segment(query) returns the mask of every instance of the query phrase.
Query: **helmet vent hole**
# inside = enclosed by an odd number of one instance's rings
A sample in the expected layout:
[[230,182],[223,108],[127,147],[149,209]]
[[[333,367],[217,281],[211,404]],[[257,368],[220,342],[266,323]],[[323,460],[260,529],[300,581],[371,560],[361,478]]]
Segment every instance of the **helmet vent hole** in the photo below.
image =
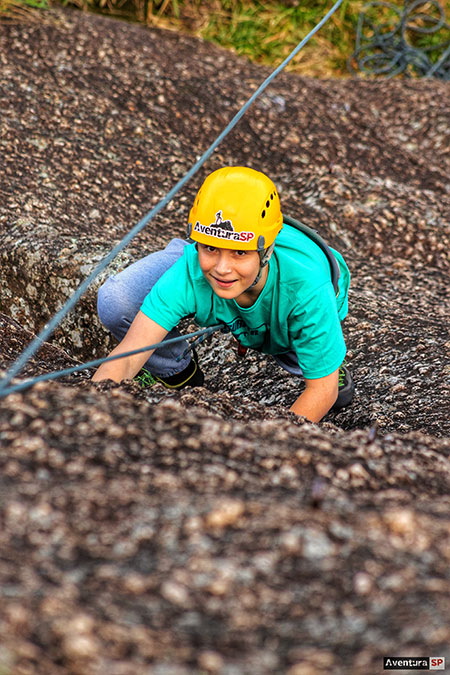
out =
[[274,195],[275,194],[271,193],[270,198],[272,201],[274,199]]
[[268,200],[267,200],[266,205],[267,209],[270,205],[270,201]]
[[265,217],[266,213],[266,212],[267,211],[263,210],[261,215],[263,219]]

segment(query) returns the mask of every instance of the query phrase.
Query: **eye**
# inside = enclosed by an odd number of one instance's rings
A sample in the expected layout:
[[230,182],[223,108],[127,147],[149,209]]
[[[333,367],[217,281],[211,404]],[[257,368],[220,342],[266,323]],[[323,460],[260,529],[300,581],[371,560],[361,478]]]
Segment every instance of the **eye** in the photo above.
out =
[[244,250],[236,250],[235,253],[237,256],[242,257],[246,255],[247,255],[248,252]]

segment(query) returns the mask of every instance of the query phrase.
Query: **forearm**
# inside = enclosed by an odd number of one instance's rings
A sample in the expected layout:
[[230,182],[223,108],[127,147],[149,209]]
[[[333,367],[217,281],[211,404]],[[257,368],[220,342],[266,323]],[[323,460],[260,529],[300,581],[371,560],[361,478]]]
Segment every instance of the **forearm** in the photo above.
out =
[[312,422],[317,423],[324,417],[334,404],[337,398],[338,392],[338,370],[330,375],[316,380],[305,380],[306,384],[305,389],[289,410],[296,414],[305,417]]
[[322,419],[334,404],[335,400],[317,400],[317,397],[311,392],[305,390],[297,400],[296,400],[289,410],[293,412],[297,415],[306,417],[310,421],[316,423]]

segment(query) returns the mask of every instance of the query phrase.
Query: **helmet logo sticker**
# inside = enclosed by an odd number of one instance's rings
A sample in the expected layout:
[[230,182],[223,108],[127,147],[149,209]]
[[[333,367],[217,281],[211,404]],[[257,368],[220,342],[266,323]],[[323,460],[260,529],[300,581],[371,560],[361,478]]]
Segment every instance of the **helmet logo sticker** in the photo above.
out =
[[237,232],[235,231],[231,220],[223,220],[222,215],[222,210],[219,210],[216,214],[216,220],[208,226],[202,225],[198,220],[195,224],[194,231],[210,236],[221,239],[236,241],[247,242],[255,238],[255,233],[250,231],[245,231]]

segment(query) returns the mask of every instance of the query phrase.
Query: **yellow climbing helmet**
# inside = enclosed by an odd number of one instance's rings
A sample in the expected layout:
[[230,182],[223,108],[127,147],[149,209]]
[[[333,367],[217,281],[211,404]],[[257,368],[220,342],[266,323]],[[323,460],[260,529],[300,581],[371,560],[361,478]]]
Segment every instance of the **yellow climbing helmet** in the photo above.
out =
[[189,216],[188,236],[196,242],[221,248],[240,250],[255,250],[261,252],[272,245],[283,224],[279,198],[275,184],[263,173],[247,167],[224,167],[213,172],[205,180],[197,195]]

